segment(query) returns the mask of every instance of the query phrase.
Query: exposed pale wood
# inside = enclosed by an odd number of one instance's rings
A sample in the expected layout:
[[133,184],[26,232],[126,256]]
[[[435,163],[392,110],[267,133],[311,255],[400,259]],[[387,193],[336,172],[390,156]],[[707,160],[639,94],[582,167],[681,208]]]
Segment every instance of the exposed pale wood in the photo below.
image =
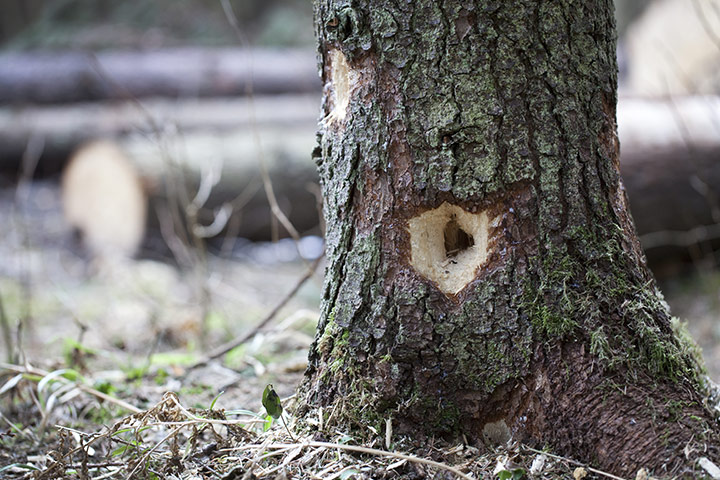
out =
[[[243,217],[243,234],[256,237],[268,236],[270,212],[260,186],[256,133],[261,140],[263,154],[268,162],[274,184],[283,206],[300,228],[308,228],[318,220],[314,197],[306,190],[306,183],[316,181],[315,166],[308,155],[313,148],[319,101],[316,94],[257,96],[251,101],[246,98],[189,100],[148,99],[141,102],[142,107],[133,102],[111,103],[87,103],[64,106],[40,106],[17,109],[0,107],[0,169],[15,170],[32,134],[43,136],[45,144],[39,167],[44,172],[59,171],[73,149],[83,141],[99,138],[114,138],[137,163],[149,185],[159,186],[163,172],[162,149],[173,157],[182,159],[196,185],[203,167],[212,162],[223,163],[223,177],[209,202],[213,208],[248,188],[258,189]],[[618,120],[621,143],[621,167],[637,228],[641,234],[663,231],[686,231],[698,226],[718,223],[720,195],[720,97],[681,97],[655,100],[626,97],[619,102]],[[153,123],[162,127],[162,148],[153,129]],[[154,201],[163,195],[156,188]]]

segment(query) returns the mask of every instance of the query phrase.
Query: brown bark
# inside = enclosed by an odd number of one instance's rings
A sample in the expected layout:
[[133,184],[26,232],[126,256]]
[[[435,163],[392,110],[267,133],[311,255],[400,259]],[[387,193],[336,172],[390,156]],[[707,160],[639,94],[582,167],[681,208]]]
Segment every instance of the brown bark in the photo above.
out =
[[483,2],[419,0],[411,3],[317,1],[316,23],[323,63],[324,106],[317,157],[325,201],[328,264],[321,319],[302,390],[305,410],[321,405],[330,415],[325,425],[371,425],[380,431],[390,418],[395,432],[420,436],[465,437],[477,443],[515,439],[588,461],[614,474],[629,476],[645,466],[656,476],[696,473],[698,453],[718,461],[718,428],[713,413],[703,404],[706,392],[692,345],[680,339],[645,264],[619,176],[619,156],[615,122],[616,88],[615,39],[612,2],[550,1]]
[[[271,165],[278,151],[293,167],[271,169],[274,182],[291,207],[292,220],[303,230],[317,223],[316,203],[305,187],[305,183],[318,181],[315,167],[308,157],[304,138],[311,142],[317,116],[315,95],[279,95],[254,97],[254,121],[250,122],[249,103],[246,99],[166,100],[143,100],[141,109],[134,103],[104,103],[0,109],[0,171],[16,172],[31,136],[40,136],[44,141],[38,168],[45,175],[60,173],[72,151],[83,142],[99,138],[112,138],[141,158],[140,165],[147,184],[159,186],[164,169],[147,116],[173,125],[183,133],[183,143],[189,157],[215,156],[230,158],[220,188],[214,190],[210,204],[211,208],[233,198],[250,178],[256,180],[259,174],[253,139],[254,131],[269,142],[265,154]],[[622,155],[621,168],[637,229],[651,265],[672,264],[685,257],[692,245],[715,246],[718,237],[714,226],[707,230],[698,227],[717,225],[720,220],[720,133],[712,121],[719,112],[703,97],[666,100],[620,98]],[[259,195],[245,210],[238,235],[261,239],[269,238],[269,215],[264,195]],[[190,167],[188,177],[197,185],[201,170]],[[691,138],[683,138],[681,125],[692,125]],[[155,190],[152,201],[162,201],[163,192]],[[134,135],[136,131],[145,131],[150,137]],[[674,103],[681,118],[672,116]],[[254,155],[237,157],[239,151]],[[652,121],[654,129],[645,128]],[[251,210],[255,219],[247,217]]]

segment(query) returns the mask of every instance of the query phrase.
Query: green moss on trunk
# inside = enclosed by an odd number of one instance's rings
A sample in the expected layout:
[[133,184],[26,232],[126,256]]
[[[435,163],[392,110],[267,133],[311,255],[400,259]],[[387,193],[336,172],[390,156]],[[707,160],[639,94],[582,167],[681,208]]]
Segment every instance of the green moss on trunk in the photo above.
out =
[[[516,439],[552,446],[569,455],[593,459],[615,473],[630,474],[635,461],[656,468],[693,468],[681,455],[668,463],[698,432],[698,423],[711,424],[712,414],[702,406],[703,383],[697,359],[687,341],[679,341],[665,305],[644,262],[620,183],[615,118],[616,88],[615,39],[611,0],[591,3],[574,0],[463,1],[317,0],[316,22],[322,73],[325,86],[316,158],[323,188],[328,264],[320,324],[302,391],[306,409],[321,405],[333,410],[328,422],[347,426],[369,424],[379,432],[385,419],[393,418],[394,432],[467,438],[483,442],[486,425],[505,425]],[[409,224],[447,203],[474,214],[483,212],[489,220],[487,258],[459,292],[449,293],[412,266],[413,244]],[[702,420],[657,429],[657,420],[678,417],[678,407]],[[449,255],[428,271],[459,260]],[[646,437],[658,443],[642,449]]]

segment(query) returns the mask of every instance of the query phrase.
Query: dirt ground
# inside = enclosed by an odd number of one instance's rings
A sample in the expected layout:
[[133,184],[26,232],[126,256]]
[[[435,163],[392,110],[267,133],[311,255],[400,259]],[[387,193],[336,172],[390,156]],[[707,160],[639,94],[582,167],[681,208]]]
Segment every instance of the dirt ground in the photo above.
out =
[[[254,478],[276,478],[281,462],[297,478],[421,478],[430,472],[438,478],[453,478],[452,472],[412,461],[391,458],[380,464],[377,457],[358,457],[322,446],[322,441],[348,442],[342,432],[334,432],[323,438],[307,437],[290,459],[293,444],[278,424],[269,431],[257,426],[258,416],[221,434],[197,422],[183,438],[164,421],[199,422],[191,415],[217,415],[217,409],[245,412],[237,415],[265,415],[260,402],[265,385],[273,384],[279,396],[289,403],[301,379],[317,320],[322,281],[322,264],[271,323],[245,344],[205,366],[190,368],[207,350],[251,331],[293,289],[308,268],[309,261],[298,260],[293,244],[240,244],[231,259],[209,256],[207,262],[192,269],[180,269],[170,263],[144,259],[121,262],[89,261],[60,215],[57,187],[51,183],[36,183],[22,193],[12,189],[0,189],[0,216],[5,226],[0,233],[0,300],[11,329],[10,340],[19,356],[13,364],[0,364],[0,470],[0,477],[23,478],[31,472],[45,472],[37,478],[85,478],[77,465],[98,463],[109,478],[123,478],[130,466],[152,461],[138,455],[118,454],[123,466],[112,474],[113,454],[126,442],[149,446],[165,435],[186,448],[195,442],[196,448],[235,448],[237,464],[255,465],[253,445],[278,446],[277,461],[259,465]],[[667,279],[660,284],[675,315],[685,320],[703,350],[711,379],[720,380],[720,273],[705,268],[692,275]],[[544,454],[520,449],[518,445],[477,455],[475,447],[446,446],[427,450],[427,457],[459,463],[478,475],[494,471],[530,470]],[[232,478],[218,456],[206,453],[176,459],[169,445],[146,472],[146,478]],[[581,467],[567,460],[545,456],[537,478],[555,478]],[[133,412],[146,412],[133,416],[135,440],[118,438],[124,431],[114,422]],[[93,435],[98,446],[93,458],[82,442]],[[185,466],[168,474],[169,457]],[[216,469],[216,476],[200,472],[202,463]],[[103,437],[97,432],[114,424],[116,431]],[[385,437],[379,431],[376,447],[387,448]],[[127,404],[103,400],[98,391]],[[62,463],[49,450],[65,452]],[[3,341],[0,356],[4,362],[8,354]],[[26,319],[18,335],[16,327],[18,319]],[[84,458],[69,453],[81,448]],[[155,433],[139,433],[144,427]],[[316,473],[305,476],[303,468]],[[326,475],[315,475],[327,468]]]

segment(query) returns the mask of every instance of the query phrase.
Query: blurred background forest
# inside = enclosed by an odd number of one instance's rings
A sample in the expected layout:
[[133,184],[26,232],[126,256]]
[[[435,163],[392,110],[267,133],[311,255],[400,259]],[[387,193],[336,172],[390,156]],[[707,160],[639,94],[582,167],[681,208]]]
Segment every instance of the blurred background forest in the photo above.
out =
[[[142,405],[153,404],[166,389],[206,400],[222,391],[256,409],[262,384],[272,380],[281,395],[291,394],[304,368],[307,349],[314,333],[322,282],[322,265],[305,280],[322,252],[321,198],[311,154],[321,102],[310,0],[3,0],[0,4],[0,312],[3,336],[0,349],[6,376],[14,365],[31,364],[46,371],[72,367],[94,381],[109,382],[116,393]],[[618,115],[623,173],[633,215],[649,261],[675,314],[687,323],[703,350],[712,379],[720,380],[720,0],[616,0],[619,34],[620,95]],[[221,355],[223,362],[190,369],[208,350],[250,333],[251,339]],[[256,331],[254,327],[271,313],[274,321]],[[288,296],[300,282],[296,296]]]

